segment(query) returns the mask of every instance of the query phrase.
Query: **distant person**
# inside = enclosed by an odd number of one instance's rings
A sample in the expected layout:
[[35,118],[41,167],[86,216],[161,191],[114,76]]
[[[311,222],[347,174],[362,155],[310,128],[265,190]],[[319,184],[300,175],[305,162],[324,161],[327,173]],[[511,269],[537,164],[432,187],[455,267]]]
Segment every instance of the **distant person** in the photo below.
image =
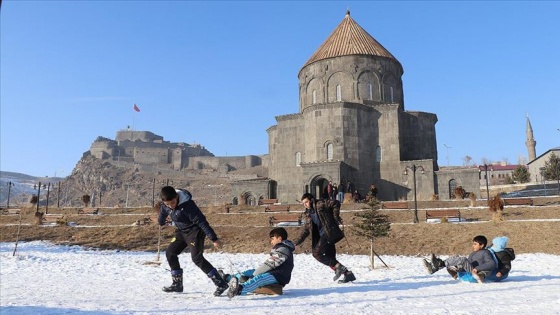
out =
[[336,200],[338,196],[338,187],[336,183],[333,183],[332,194],[330,197],[331,200]]
[[345,188],[342,182],[338,184],[338,201],[341,203],[343,203],[344,199]]
[[468,277],[472,276],[473,280],[480,283],[484,282],[486,278],[490,276],[492,272],[496,270],[498,266],[498,264],[493,255],[486,247],[487,243],[487,238],[481,234],[473,238],[472,243],[473,252],[468,257],[458,256],[452,256],[445,260],[438,258],[432,254],[431,261],[424,259],[423,262],[429,274],[432,274],[445,267],[449,273],[454,279],[458,279],[460,277]]
[[355,190],[352,195],[353,201],[356,203],[358,203],[362,201],[362,197],[358,190]]
[[[350,181],[348,181],[346,191],[347,193],[351,193],[353,194],[355,190],[354,184]],[[352,196],[353,198],[353,195]]]
[[376,199],[377,198],[378,190],[378,189],[373,183],[370,188],[370,192],[372,196],[372,197]]
[[166,255],[171,272],[172,280],[172,285],[162,288],[166,292],[183,292],[183,270],[180,266],[178,255],[188,247],[191,254],[191,258],[194,264],[199,268],[210,278],[217,288],[214,293],[215,296],[220,296],[228,287],[227,283],[213,266],[203,256],[205,236],[212,241],[215,248],[220,248],[222,245],[216,234],[207,221],[205,217],[193,200],[191,194],[185,190],[177,190],[170,186],[166,186],[161,189],[160,197],[163,203],[161,204],[158,217],[158,222],[160,226],[164,226],[167,217],[170,216],[172,221],[176,227],[175,236],[169,245],[166,250]]
[[231,298],[238,295],[245,295],[252,292],[261,287],[269,285],[279,285],[283,287],[290,282],[292,271],[294,267],[294,260],[293,253],[295,246],[288,238],[288,234],[285,228],[279,227],[271,230],[269,234],[270,242],[272,246],[270,254],[267,260],[255,269],[250,269],[234,275],[224,275],[224,279],[229,282],[228,297]]
[[340,214],[340,202],[333,200],[316,200],[310,193],[306,193],[301,197],[301,201],[305,208],[304,216],[306,217],[304,226],[299,236],[294,242],[295,245],[300,245],[310,234],[312,241],[312,253],[314,258],[321,263],[331,268],[335,273],[334,282],[344,275],[344,278],[338,283],[345,283],[356,280],[355,275],[336,259],[336,249],[335,244],[343,238],[344,234],[338,226],[343,223]]
[[332,181],[329,181],[328,185],[327,183],[327,198],[324,199],[330,199],[332,198],[333,190],[333,186]]

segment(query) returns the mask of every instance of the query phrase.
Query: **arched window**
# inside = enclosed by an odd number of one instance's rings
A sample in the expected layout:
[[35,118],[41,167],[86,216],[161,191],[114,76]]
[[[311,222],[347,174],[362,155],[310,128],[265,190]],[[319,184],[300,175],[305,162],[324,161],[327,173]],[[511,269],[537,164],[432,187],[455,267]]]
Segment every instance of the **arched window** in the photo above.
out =
[[296,152],[295,157],[296,166],[300,166],[301,162],[301,154],[300,152]]
[[332,160],[333,158],[333,145],[334,144],[331,143],[327,144],[327,152],[326,150],[327,156],[327,160]]
[[382,147],[378,146],[376,148],[376,155],[375,159],[376,157],[376,162],[381,162],[382,160],[382,153],[381,148]]
[[390,100],[392,104],[394,101],[394,92],[393,87],[390,87]]
[[342,98],[341,93],[341,87],[342,86],[338,85],[336,87],[336,101],[339,101],[340,102]]
[[449,198],[451,199],[455,198],[455,196],[454,192],[457,185],[455,179],[451,179],[449,182]]
[[316,94],[316,90],[313,90],[312,93],[312,104],[316,104],[317,100]]
[[369,84],[367,85],[368,89],[368,99],[371,100],[373,99],[373,89],[372,84]]

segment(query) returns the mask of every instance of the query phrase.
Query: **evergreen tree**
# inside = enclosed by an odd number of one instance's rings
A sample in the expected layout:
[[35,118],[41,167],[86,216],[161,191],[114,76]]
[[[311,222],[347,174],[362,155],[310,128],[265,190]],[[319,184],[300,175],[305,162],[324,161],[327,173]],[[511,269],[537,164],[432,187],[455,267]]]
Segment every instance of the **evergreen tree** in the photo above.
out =
[[513,171],[512,176],[513,180],[517,182],[518,183],[526,183],[530,181],[530,177],[531,175],[526,167],[522,165],[518,165],[516,169]]
[[373,247],[375,238],[388,236],[390,231],[390,222],[388,216],[378,212],[381,204],[378,200],[374,198],[368,204],[370,209],[360,212],[354,213],[354,219],[358,221],[354,226],[353,230],[360,236],[370,241],[370,258],[371,268],[374,269],[374,256],[375,252]]
[[558,184],[558,191],[560,195],[560,157],[556,156],[556,154],[555,153],[551,153],[549,160],[545,162],[544,171],[544,177],[548,180],[556,180]]

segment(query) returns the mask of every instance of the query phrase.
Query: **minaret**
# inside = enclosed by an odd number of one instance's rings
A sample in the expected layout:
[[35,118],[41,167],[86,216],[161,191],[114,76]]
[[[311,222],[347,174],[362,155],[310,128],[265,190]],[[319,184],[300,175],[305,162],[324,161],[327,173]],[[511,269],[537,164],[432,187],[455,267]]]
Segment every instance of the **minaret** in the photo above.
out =
[[532,127],[529,118],[527,114],[526,125],[526,135],[527,139],[525,143],[527,147],[528,153],[529,162],[535,160],[536,158],[536,142],[534,139]]

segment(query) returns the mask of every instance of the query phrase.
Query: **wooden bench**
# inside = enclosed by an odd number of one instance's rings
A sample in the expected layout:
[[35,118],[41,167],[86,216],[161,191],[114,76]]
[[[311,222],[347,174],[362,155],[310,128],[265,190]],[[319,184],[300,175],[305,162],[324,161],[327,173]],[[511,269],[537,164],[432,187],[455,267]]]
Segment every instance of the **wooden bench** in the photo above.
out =
[[297,223],[298,226],[303,224],[302,217],[302,213],[294,213],[292,214],[277,214],[270,217],[269,218],[269,226],[277,226],[277,224],[281,222],[292,223]]
[[504,205],[528,205],[532,206],[533,204],[533,199],[531,198],[504,198]]
[[99,209],[97,208],[83,208],[78,210],[78,214],[84,214],[97,215],[99,211]]
[[260,199],[259,201],[259,205],[273,205],[277,203],[278,203],[278,199]]
[[428,219],[441,219],[445,218],[449,219],[451,218],[455,218],[461,221],[461,215],[459,210],[455,209],[450,209],[446,210],[426,210],[426,221],[428,221]]
[[283,211],[285,212],[289,212],[290,208],[290,206],[288,205],[267,205],[265,208],[265,212],[279,212]]
[[9,209],[2,209],[2,214],[19,214],[21,211],[21,209],[11,209],[7,208]]
[[61,221],[65,221],[66,219],[64,214],[44,214],[42,220],[45,223],[57,223]]
[[408,202],[406,201],[398,201],[396,202],[383,202],[382,205],[382,209],[408,209]]

